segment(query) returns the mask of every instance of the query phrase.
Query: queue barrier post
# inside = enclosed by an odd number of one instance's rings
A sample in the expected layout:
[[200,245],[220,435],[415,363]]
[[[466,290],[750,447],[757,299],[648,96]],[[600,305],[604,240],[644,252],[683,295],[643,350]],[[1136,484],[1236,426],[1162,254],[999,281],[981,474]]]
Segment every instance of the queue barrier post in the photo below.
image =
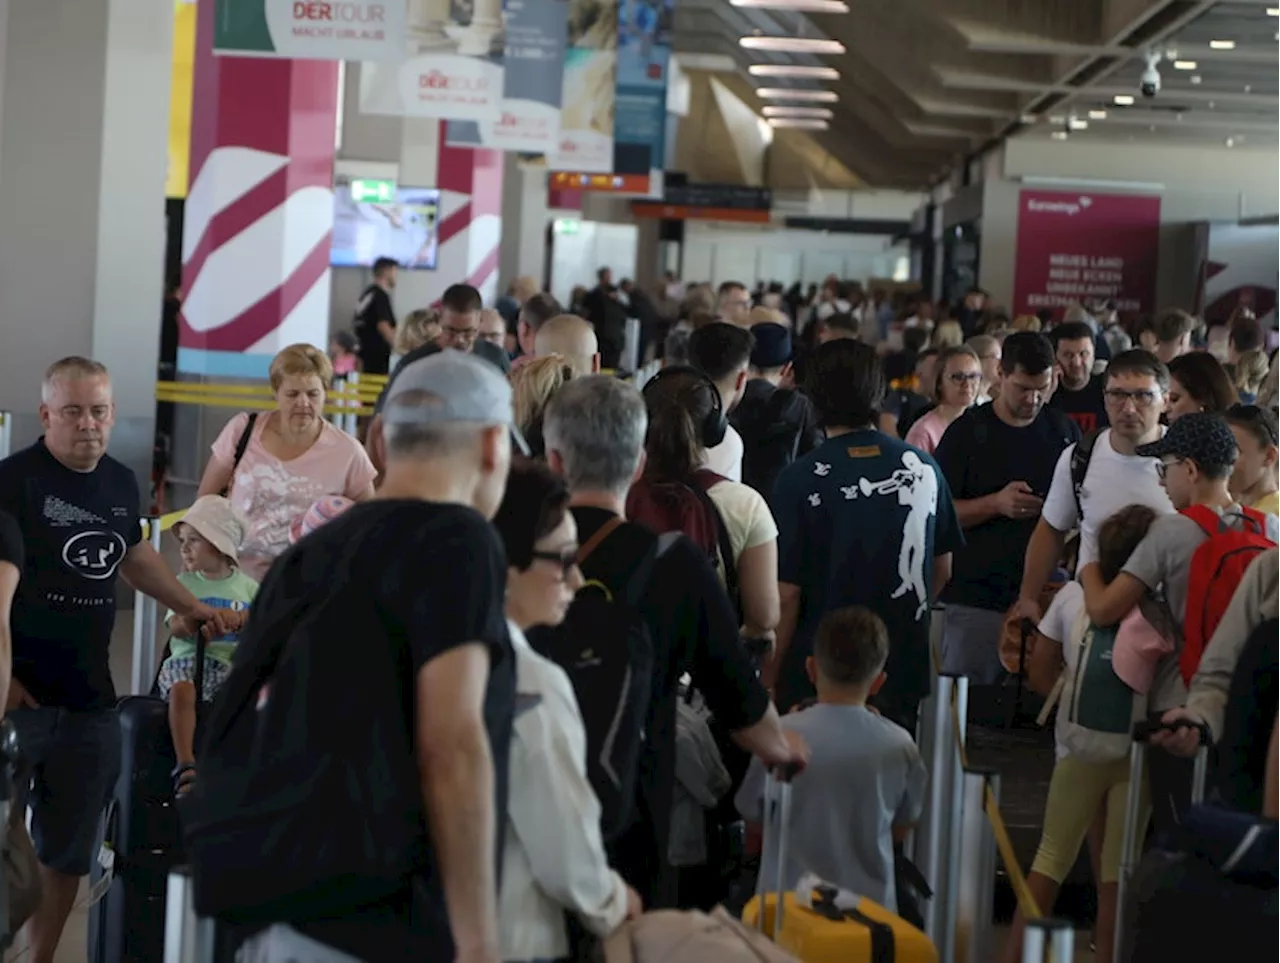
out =
[[1023,942],[1022,963],[1071,963],[1074,959],[1074,928],[1069,921],[1045,917],[1026,921]]
[[955,891],[956,963],[984,963],[995,958],[992,945],[992,930],[996,850],[995,835],[986,813],[988,789],[999,806],[1000,775],[994,770],[967,768],[960,775],[962,806],[958,823],[959,855],[959,886]]
[[929,770],[929,784],[923,816],[912,840],[912,856],[932,888],[935,895],[922,906],[926,932],[941,952],[941,963],[951,963],[953,957],[955,918],[954,909],[958,867],[953,851],[958,837],[957,819],[962,769],[956,745],[964,739],[963,725],[967,710],[967,679],[961,676],[937,675],[934,681],[934,691],[925,702],[920,717],[919,746]]
[[12,414],[6,411],[0,411],[0,459],[6,458],[11,454],[12,432]]
[[[154,600],[140,591],[135,591],[132,671],[131,676],[131,691],[135,694],[145,694],[150,691],[155,675],[157,654],[156,649],[156,630],[157,608]],[[146,534],[153,548],[159,553],[161,544],[162,530],[159,517],[149,517],[144,521]]]
[[[351,411],[340,416],[340,428],[354,438],[357,434],[357,416],[355,412]],[[354,390],[358,390],[360,382],[360,372],[354,371],[348,375],[347,385]],[[358,399],[356,404],[359,405]]]

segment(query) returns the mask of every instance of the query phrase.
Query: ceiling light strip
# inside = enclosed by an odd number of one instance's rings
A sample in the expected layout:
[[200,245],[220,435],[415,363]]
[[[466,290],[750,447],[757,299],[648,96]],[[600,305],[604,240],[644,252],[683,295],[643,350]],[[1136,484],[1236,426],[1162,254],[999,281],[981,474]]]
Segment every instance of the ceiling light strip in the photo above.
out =
[[740,46],[746,49],[780,53],[797,53],[837,55],[847,52],[843,43],[829,39],[761,36],[746,36],[739,39]]
[[827,108],[796,106],[765,106],[762,112],[764,117],[768,118],[803,117],[807,118],[830,119],[834,116],[833,111]]
[[835,68],[823,66],[816,66],[769,64],[754,64],[749,66],[748,71],[752,76],[767,77],[807,79],[836,80],[840,78],[840,73]]
[[730,0],[732,6],[743,8],[762,9],[770,9],[790,11],[840,14],[849,13],[849,6],[842,0]]
[[821,103],[833,103],[838,101],[838,95],[832,91],[797,88],[763,88],[756,88],[755,94],[762,100],[791,100],[800,102]]
[[825,120],[802,118],[772,118],[766,122],[775,129],[788,129],[825,130],[829,129],[829,123]]

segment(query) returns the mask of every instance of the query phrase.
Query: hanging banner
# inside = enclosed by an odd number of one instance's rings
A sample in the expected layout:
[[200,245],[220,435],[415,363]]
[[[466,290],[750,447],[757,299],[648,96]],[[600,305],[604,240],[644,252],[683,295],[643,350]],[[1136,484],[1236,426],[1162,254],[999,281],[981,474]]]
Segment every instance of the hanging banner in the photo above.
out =
[[405,57],[405,0],[216,0],[216,16],[213,48],[215,53],[235,56],[330,60],[399,61]]
[[613,172],[621,174],[646,174],[663,168],[666,121],[667,80],[669,69],[674,10],[674,0],[621,0],[619,7],[614,133]]
[[608,173],[613,171],[614,116],[616,91],[618,25],[618,0],[569,0],[568,23],[568,48],[565,54],[559,149],[548,156],[548,164],[552,169],[588,173]]
[[505,41],[503,57],[503,94],[499,117],[493,121],[450,121],[446,128],[446,144],[456,147],[480,147],[532,154],[544,154],[555,151],[559,135],[564,73],[563,68],[567,31],[568,4],[561,0],[507,0],[505,8]]
[[1160,234],[1160,196],[1147,195],[1092,194],[1023,190],[1019,201],[1013,310],[1019,314],[1064,307],[1077,301],[1086,305],[1111,300],[1121,312],[1149,312],[1154,310]]
[[360,106],[363,113],[432,119],[496,121],[500,115],[503,86],[503,20],[501,0],[414,0],[408,11],[406,32],[411,56],[398,64],[371,64],[361,69]]

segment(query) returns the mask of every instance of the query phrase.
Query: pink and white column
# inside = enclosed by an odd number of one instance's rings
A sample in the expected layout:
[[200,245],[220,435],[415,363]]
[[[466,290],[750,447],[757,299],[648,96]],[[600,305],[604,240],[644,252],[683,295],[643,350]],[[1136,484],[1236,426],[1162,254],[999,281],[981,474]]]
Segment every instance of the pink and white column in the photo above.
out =
[[195,66],[190,165],[192,179],[185,209],[182,250],[184,303],[180,324],[178,368],[184,375],[263,378],[272,356],[284,345],[304,341],[324,347],[328,337],[331,282],[329,262],[333,216],[332,188],[339,66],[336,62],[214,56],[212,49],[215,3],[199,3]]

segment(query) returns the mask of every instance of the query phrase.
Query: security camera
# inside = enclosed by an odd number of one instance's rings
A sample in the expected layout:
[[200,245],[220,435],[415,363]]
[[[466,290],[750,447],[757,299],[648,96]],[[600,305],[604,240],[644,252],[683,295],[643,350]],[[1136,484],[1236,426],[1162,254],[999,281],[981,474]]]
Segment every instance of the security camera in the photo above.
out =
[[1149,98],[1155,97],[1161,89],[1161,76],[1158,70],[1158,65],[1164,55],[1158,51],[1149,51],[1145,53],[1146,67],[1141,78],[1140,89],[1143,96]]

